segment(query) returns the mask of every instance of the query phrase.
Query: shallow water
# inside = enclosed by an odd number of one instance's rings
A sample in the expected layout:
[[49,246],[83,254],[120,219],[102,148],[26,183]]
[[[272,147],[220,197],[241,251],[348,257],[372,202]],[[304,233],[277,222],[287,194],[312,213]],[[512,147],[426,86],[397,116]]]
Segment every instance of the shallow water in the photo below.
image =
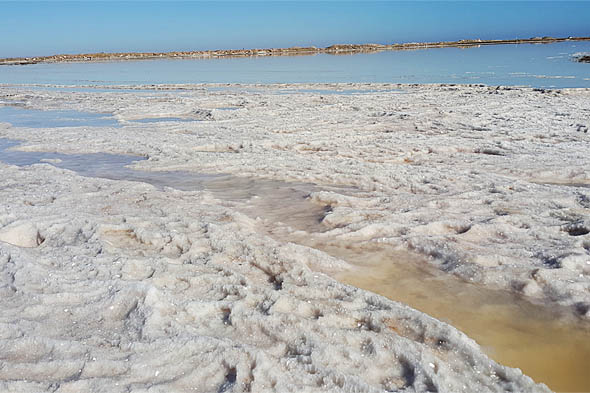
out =
[[380,245],[351,247],[351,245],[316,247],[352,263],[356,267],[353,271],[336,274],[338,280],[385,296],[393,300],[400,301],[456,327],[478,342],[489,356],[502,364],[519,368],[537,382],[543,382],[556,392],[590,392],[590,375],[587,368],[590,363],[590,326],[576,320],[569,320],[567,311],[533,304],[511,293],[486,289],[441,272],[428,265],[422,256]]
[[486,46],[467,48],[444,48],[404,51],[388,51],[376,53],[339,56],[324,54],[309,56],[175,60],[171,59],[159,60],[81,63],[39,64],[20,66],[1,66],[0,84],[26,84],[95,85],[99,86],[124,84],[129,85],[192,83],[294,83],[329,82],[346,83],[350,82],[369,83],[481,83],[491,85],[525,85],[544,88],[555,87],[590,87],[590,65],[572,61],[570,56],[580,52],[590,52],[590,42],[564,42],[551,44],[529,44]]
[[311,203],[308,198],[309,193],[320,189],[313,184],[284,182],[273,180],[257,179],[227,175],[214,175],[183,171],[143,171],[126,167],[146,158],[137,156],[102,153],[82,154],[68,154],[49,152],[30,152],[10,149],[19,145],[21,142],[0,137],[0,161],[10,165],[25,166],[42,163],[50,164],[57,167],[74,171],[83,176],[104,178],[114,180],[136,181],[148,183],[158,187],[169,187],[185,191],[206,190],[215,197],[224,201],[248,201],[248,205],[242,209],[244,213],[256,216],[264,213],[264,218],[285,224],[297,229],[319,231],[325,208]]
[[0,161],[11,165],[24,166],[40,163],[47,163],[55,166],[61,168],[75,171],[83,176],[108,178],[115,180],[121,180],[128,177],[142,179],[141,173],[137,174],[126,166],[143,158],[138,156],[122,155],[103,153],[79,154],[67,154],[51,152],[26,152],[15,150],[11,150],[12,147],[18,146],[21,142],[3,138],[0,138]]
[[112,115],[106,114],[83,112],[72,110],[36,110],[12,106],[0,106],[0,122],[7,122],[16,127],[41,128],[50,127],[74,127],[78,126],[99,127],[121,127],[121,125]]
[[23,83],[25,84],[6,84],[1,87],[6,88],[21,89],[26,86],[27,90],[36,91],[60,91],[67,92],[90,93],[131,93],[135,94],[146,93],[173,92],[180,92],[186,89],[174,89],[152,88],[132,88],[120,86],[101,86],[67,85],[35,84]]

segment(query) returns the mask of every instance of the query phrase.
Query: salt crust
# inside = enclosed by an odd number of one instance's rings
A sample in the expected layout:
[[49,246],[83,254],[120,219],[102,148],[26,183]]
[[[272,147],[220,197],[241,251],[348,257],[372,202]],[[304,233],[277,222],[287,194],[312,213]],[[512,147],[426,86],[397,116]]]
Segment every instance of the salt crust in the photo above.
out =
[[[0,249],[0,391],[21,392],[52,391],[386,391],[548,391],[516,370],[501,366],[488,359],[474,342],[450,326],[400,304],[337,282],[317,271],[343,268],[344,263],[319,251],[271,239],[257,230],[258,223],[204,193],[159,189],[146,184],[83,178],[45,163],[23,168],[1,164]],[[0,124],[0,137],[26,140],[23,150],[130,153],[150,157],[136,166],[146,170],[179,170],[259,176],[357,187],[356,193],[315,192],[313,202],[331,207],[318,241],[334,239],[359,244],[377,241],[410,248],[431,257],[431,262],[443,270],[489,286],[519,291],[528,296],[565,305],[588,318],[588,228],[589,191],[580,185],[589,183],[586,126],[590,92],[583,90],[542,91],[460,86],[398,86],[404,93],[388,91],[354,95],[340,95],[296,92],[301,86],[234,86],[228,91],[191,90],[165,93],[97,93],[0,89],[0,101],[40,109],[71,109],[112,112],[127,126],[122,128],[86,127],[46,129],[23,129]],[[198,122],[134,124],[125,120],[142,116],[183,116],[210,111],[208,120]],[[351,88],[392,89],[382,85],[344,86]],[[343,86],[306,85],[310,88],[339,89]]]
[[[125,127],[71,127],[50,130],[13,128],[0,124],[0,136],[25,140],[24,151],[111,152],[149,157],[135,166],[149,171],[184,170],[206,173],[220,173],[354,187],[363,192],[354,194],[323,192],[313,193],[313,200],[331,210],[323,224],[327,232],[319,237],[318,243],[336,238],[349,242],[383,242],[424,254],[437,268],[492,287],[518,291],[532,299],[566,306],[583,318],[590,318],[590,176],[589,89],[548,90],[510,87],[358,84],[312,84],[304,85],[169,85],[137,86],[138,92],[47,91],[0,88],[0,103],[40,109],[69,109],[113,113]],[[144,117],[195,118],[196,122],[135,123],[131,120]]]
[[515,370],[498,365],[484,355],[476,343],[452,327],[401,304],[340,283],[309,268],[307,264],[332,268],[333,258],[290,243],[279,243],[254,231],[251,219],[210,202],[203,193],[160,190],[146,184],[87,178],[45,164],[24,168],[2,165],[0,187],[2,224],[26,220],[45,237],[40,245],[31,249],[0,242],[0,392],[149,392],[193,391],[312,392],[442,391],[454,392],[549,391]]

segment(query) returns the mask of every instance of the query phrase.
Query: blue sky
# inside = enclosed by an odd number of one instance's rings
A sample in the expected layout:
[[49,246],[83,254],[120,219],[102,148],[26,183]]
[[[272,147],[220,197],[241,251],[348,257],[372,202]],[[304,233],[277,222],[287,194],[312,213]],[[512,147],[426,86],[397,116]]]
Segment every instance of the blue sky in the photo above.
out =
[[494,39],[499,38],[525,38],[542,35],[561,36],[590,36],[590,1],[474,1],[458,2],[442,1],[372,2],[338,1],[314,2],[292,1],[237,2],[221,1],[210,2],[144,1],[60,1],[46,0],[37,2],[21,1],[0,1],[0,57],[35,56],[63,53],[190,50],[303,46],[326,46],[336,43],[385,43],[419,41],[438,41],[468,38]]

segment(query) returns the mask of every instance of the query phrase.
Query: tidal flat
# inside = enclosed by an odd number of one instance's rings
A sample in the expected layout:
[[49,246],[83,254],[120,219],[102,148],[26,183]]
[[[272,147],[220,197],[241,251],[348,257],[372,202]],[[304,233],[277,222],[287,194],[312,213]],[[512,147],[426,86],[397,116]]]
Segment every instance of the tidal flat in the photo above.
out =
[[[16,392],[316,391],[501,392],[590,391],[590,379],[584,371],[590,361],[590,226],[589,89],[542,89],[475,85],[319,84],[220,85],[216,84],[139,86],[137,91],[110,89],[74,91],[0,86],[0,104],[11,117],[0,118],[0,327],[0,391]],[[481,321],[517,321],[504,332],[485,333]],[[558,354],[533,337],[541,330],[550,331],[557,347],[568,348]],[[68,113],[68,122],[46,121],[54,113]],[[525,355],[505,353],[526,341]],[[43,110],[46,127],[28,115]],[[75,112],[100,123],[79,124]],[[527,350],[541,365],[527,367]],[[18,123],[18,110],[28,113],[25,121]],[[498,344],[498,336],[508,337],[509,344]],[[530,335],[518,336],[530,326]]]

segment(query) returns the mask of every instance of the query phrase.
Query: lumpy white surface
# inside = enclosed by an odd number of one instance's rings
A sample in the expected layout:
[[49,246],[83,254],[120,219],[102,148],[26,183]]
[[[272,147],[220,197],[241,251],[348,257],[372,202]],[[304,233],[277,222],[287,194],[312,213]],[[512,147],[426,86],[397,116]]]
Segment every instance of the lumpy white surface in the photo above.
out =
[[[0,390],[19,392],[54,391],[216,391],[545,391],[517,370],[498,365],[485,356],[477,344],[452,327],[408,307],[335,281],[320,272],[346,269],[346,263],[313,248],[273,239],[260,229],[274,224],[249,217],[205,191],[181,191],[138,183],[85,178],[47,164],[19,167],[0,164],[0,309]],[[394,86],[376,85],[351,87],[385,91],[348,95],[296,92],[301,86],[237,86],[223,92],[199,87],[165,93],[80,92],[0,89],[0,102],[41,109],[73,109],[116,113],[124,128],[79,127],[23,129],[0,123],[0,137],[24,140],[23,151],[114,152],[148,156],[136,166],[148,171],[177,170],[230,174],[354,187],[354,192],[313,191],[311,201],[329,208],[322,222],[323,231],[310,236],[306,231],[275,223],[281,236],[306,237],[306,244],[337,242],[361,245],[379,242],[423,253],[439,269],[490,287],[516,291],[545,303],[564,305],[583,318],[588,318],[590,259],[589,219],[590,197],[587,149],[590,93],[586,90],[542,91],[461,86]],[[201,121],[136,123],[131,120],[149,117],[190,117]],[[336,90],[351,86],[304,86]]]

